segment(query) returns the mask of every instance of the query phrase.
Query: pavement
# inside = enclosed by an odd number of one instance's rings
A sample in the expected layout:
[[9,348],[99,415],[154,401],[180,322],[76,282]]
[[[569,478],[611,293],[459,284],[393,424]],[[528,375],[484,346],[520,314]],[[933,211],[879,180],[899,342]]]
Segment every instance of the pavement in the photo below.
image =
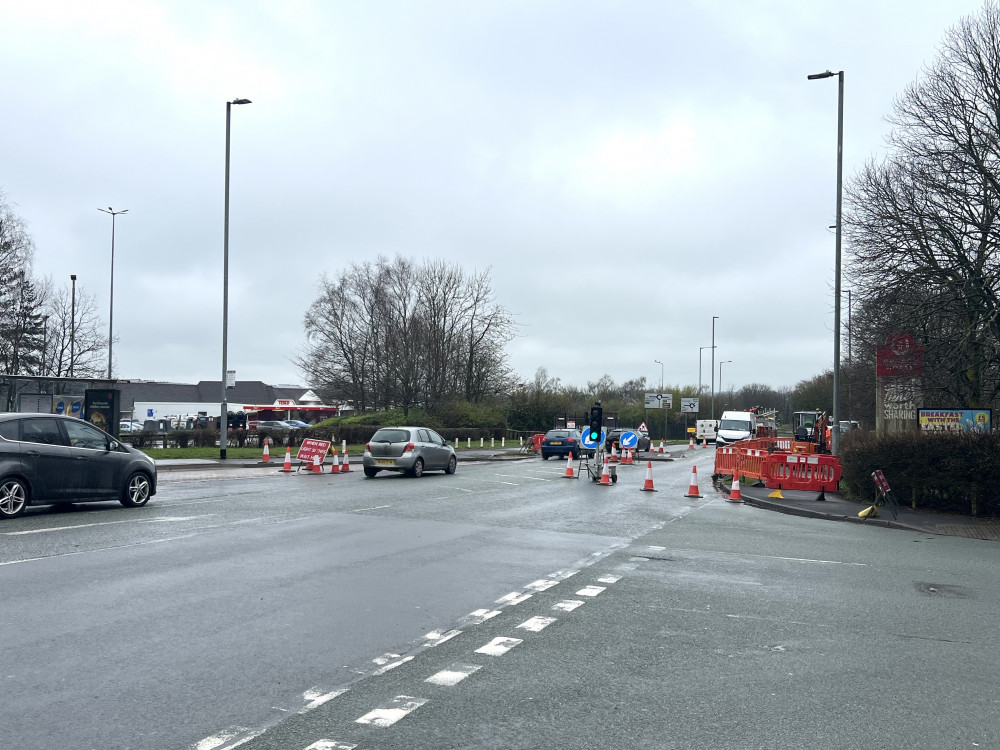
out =
[[[949,536],[961,537],[1000,542],[1000,518],[981,518],[900,507],[895,518],[887,506],[879,506],[876,517],[861,518],[857,515],[869,506],[846,498],[837,493],[823,493],[823,500],[818,499],[820,493],[788,490],[780,490],[781,497],[773,497],[774,491],[763,487],[741,486],[741,495],[745,503],[767,510],[817,519],[849,522]],[[282,465],[283,456],[268,463],[247,459],[162,459],[155,462],[159,471],[235,468],[273,467]],[[478,462],[512,460],[533,458],[535,454],[526,454],[517,449],[473,449],[459,451],[460,462]],[[672,461],[677,458],[669,453],[641,452],[635,459],[637,463],[644,461]],[[683,450],[674,452],[682,456]]]

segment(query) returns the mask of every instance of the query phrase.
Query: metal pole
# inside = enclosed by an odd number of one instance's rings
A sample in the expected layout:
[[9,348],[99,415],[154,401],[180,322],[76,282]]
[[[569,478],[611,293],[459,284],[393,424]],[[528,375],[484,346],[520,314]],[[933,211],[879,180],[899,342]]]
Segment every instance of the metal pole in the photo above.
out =
[[109,302],[109,315],[108,366],[107,378],[110,380],[112,376],[113,348],[113,300],[114,278],[115,231],[115,219],[117,215],[128,213],[128,209],[119,211],[115,211],[109,206],[107,210],[100,208],[96,209],[112,216],[111,262]]
[[[662,398],[663,387],[664,381],[664,366],[662,362],[658,360],[653,361],[661,365],[661,372],[660,387],[659,392]],[[667,436],[667,409],[664,405],[663,409],[664,411],[664,432],[663,434],[665,440]],[[662,399],[661,402],[662,405]]]
[[72,288],[71,299],[71,312],[70,335],[70,349],[69,376],[73,378],[74,372],[75,346],[75,288],[77,276],[74,273],[71,277]]
[[712,316],[712,360],[711,371],[712,385],[711,383],[712,390],[711,399],[712,405],[710,418],[714,420],[715,408],[715,390],[714,369],[715,359],[714,361],[715,345],[715,321],[721,316]]

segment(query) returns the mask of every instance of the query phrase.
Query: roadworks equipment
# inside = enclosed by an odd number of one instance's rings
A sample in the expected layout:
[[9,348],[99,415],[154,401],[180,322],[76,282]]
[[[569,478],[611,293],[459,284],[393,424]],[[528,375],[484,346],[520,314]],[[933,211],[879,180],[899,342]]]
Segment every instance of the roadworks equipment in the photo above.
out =
[[321,459],[319,455],[314,455],[313,459],[312,472],[314,474],[322,474]]
[[688,492],[684,497],[693,498],[699,498],[703,497],[700,493],[698,486],[697,475],[697,470],[696,466],[692,466],[692,472],[691,483]]
[[621,460],[621,465],[634,465],[633,453],[631,449],[623,449],[623,457]]
[[269,444],[269,438],[265,438],[262,459],[261,458],[262,463],[270,463]]
[[728,502],[737,503],[742,503],[743,501],[741,494],[738,474],[735,474],[733,480],[730,495],[727,499]]
[[609,486],[612,484],[610,477],[609,458],[605,456],[605,459],[602,474],[599,483],[600,485]]
[[664,453],[664,442],[662,438],[661,440],[657,452],[662,453]]
[[653,483],[652,470],[652,462],[648,460],[647,465],[647,470],[645,479],[643,487],[642,486],[641,491],[651,491],[655,492],[657,491],[654,487]]
[[616,450],[616,446],[613,442],[612,446],[612,450],[609,459],[611,463],[619,463],[619,457]]
[[689,450],[691,450],[695,449],[694,441],[694,437],[690,437],[689,440]]
[[874,518],[878,516],[877,507],[873,505],[859,512],[858,517],[861,518]]
[[293,471],[291,464],[290,447],[286,447],[286,452],[284,461],[282,469],[280,470],[281,472],[290,473]]
[[573,456],[570,452],[567,457],[567,464],[565,472],[562,478],[576,478],[574,474],[573,463]]
[[768,495],[769,498],[781,499],[784,499],[780,489],[773,492]]
[[341,470],[339,456],[335,448],[333,451],[333,461],[330,473],[333,474],[339,474]]
[[349,454],[347,449],[345,447],[344,454],[344,460],[340,468],[340,473],[347,473],[351,471],[349,461]]

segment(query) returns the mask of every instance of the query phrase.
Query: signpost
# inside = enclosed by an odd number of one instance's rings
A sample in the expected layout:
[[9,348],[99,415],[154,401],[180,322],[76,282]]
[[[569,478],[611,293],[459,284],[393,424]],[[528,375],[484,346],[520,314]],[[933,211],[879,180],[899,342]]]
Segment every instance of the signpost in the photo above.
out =
[[699,398],[681,398],[681,404],[680,411],[683,413],[699,413]]
[[668,393],[664,394],[658,393],[645,393],[645,401],[644,405],[646,409],[672,408],[673,404],[673,393]]

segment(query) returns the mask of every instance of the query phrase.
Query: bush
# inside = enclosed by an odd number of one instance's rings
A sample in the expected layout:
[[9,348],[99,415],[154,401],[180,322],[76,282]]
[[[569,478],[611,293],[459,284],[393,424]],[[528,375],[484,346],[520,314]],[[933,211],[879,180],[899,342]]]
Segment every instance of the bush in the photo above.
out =
[[166,437],[169,442],[175,443],[178,448],[188,448],[192,437],[190,430],[175,430],[167,433]]
[[877,493],[871,474],[877,469],[883,472],[897,500],[903,505],[945,512],[995,516],[1000,515],[1000,492],[995,481],[1000,469],[1000,434],[948,433],[907,433],[877,437],[871,432],[851,431],[841,438],[840,456],[844,469],[841,485],[849,496],[866,501],[876,497]]
[[191,431],[192,439],[196,447],[213,447],[217,445],[219,440],[219,430],[214,428],[200,428]]

